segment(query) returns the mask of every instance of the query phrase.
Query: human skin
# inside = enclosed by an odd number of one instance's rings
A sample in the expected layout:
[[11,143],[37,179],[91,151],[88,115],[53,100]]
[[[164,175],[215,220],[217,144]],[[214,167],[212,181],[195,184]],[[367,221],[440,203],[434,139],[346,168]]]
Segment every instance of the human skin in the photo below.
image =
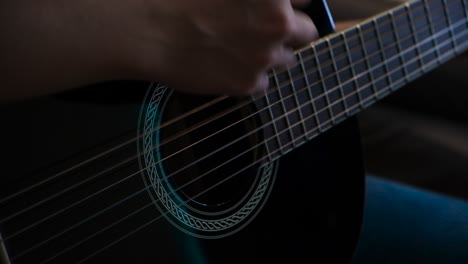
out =
[[182,91],[205,94],[247,95],[260,90],[268,87],[267,69],[293,63],[293,50],[319,37],[311,18],[296,9],[306,4],[308,0],[169,0],[115,0],[111,1],[97,0],[64,1],[54,0],[0,0],[0,32],[2,36],[0,44],[0,78],[2,85],[0,92],[1,101],[5,101],[57,92],[103,81],[124,79],[157,80]]

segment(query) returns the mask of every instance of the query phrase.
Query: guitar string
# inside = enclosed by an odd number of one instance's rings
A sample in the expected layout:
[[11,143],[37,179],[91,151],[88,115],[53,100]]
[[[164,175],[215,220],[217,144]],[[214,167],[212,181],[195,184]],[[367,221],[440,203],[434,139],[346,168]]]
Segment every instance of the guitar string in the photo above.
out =
[[[86,257],[80,260],[78,263],[82,263],[119,242],[160,219],[164,216],[170,212],[168,210],[160,215],[146,223],[133,230],[116,240],[108,244],[102,248],[92,253]],[[231,179],[240,173],[253,166],[264,161],[268,161],[268,157],[264,155],[264,157],[247,166],[226,178],[205,190],[193,197],[184,201],[177,206],[183,205],[190,200],[198,197],[215,188],[221,184]],[[40,263],[47,263],[74,248],[87,241],[97,234],[94,234],[88,237],[58,253],[42,262]],[[437,49],[435,46],[432,50],[428,51],[414,59],[410,61],[405,65],[403,65],[395,70],[399,70],[402,68],[407,66],[408,64],[421,59],[423,57],[428,53],[436,51]],[[432,60],[431,62],[437,64],[439,63],[440,59],[445,56],[454,54],[455,52],[449,51]],[[146,205],[133,213],[121,219],[122,221],[146,208],[148,205]],[[112,227],[121,222],[120,220],[116,222],[114,222],[111,226],[107,226],[104,230],[97,231],[100,233],[105,231]],[[454,40],[447,40],[443,42],[443,45],[448,44]],[[279,133],[287,133],[288,129],[285,129]],[[346,115],[346,111],[340,113],[340,115]],[[277,136],[273,136],[266,140],[267,141],[272,139]],[[290,142],[285,145],[295,144],[294,142]],[[296,124],[293,126],[300,125],[300,122]],[[281,151],[280,148],[274,152]],[[360,104],[354,105],[358,107],[361,105]],[[303,135],[302,137],[307,137],[307,135]],[[366,88],[357,90],[361,91]],[[328,120],[327,123],[331,122],[331,120]],[[150,202],[149,205],[153,204],[153,202]],[[463,43],[467,44],[467,40]],[[460,34],[456,37],[459,38]],[[467,36],[464,33],[463,36]],[[405,82],[403,80],[403,85]],[[307,117],[311,118],[312,116]]]
[[[288,129],[286,129],[281,132],[282,133],[289,130]],[[300,122],[294,125],[300,125]],[[360,92],[361,90],[365,89],[364,87],[363,89],[359,89]],[[346,113],[346,111],[345,112],[343,112],[341,114],[342,115],[343,113]],[[312,116],[309,116],[308,118],[311,118]],[[405,67],[406,65],[404,65],[402,67]],[[270,140],[271,138],[270,139],[267,139],[267,141]],[[331,120],[328,121],[326,122],[330,122]],[[437,49],[437,48],[434,48],[434,49]],[[418,58],[416,58],[416,61]],[[422,42],[421,44],[423,44]],[[426,53],[428,53],[427,51]],[[407,64],[409,64],[408,62]],[[367,73],[365,73],[366,75]],[[260,145],[262,144],[262,143]],[[450,41],[450,40],[449,40]],[[424,56],[424,55],[423,55]],[[420,58],[419,58],[420,59]],[[400,67],[401,68],[401,67]],[[385,77],[384,77],[385,78]],[[355,93],[355,92],[354,92]],[[349,96],[349,95],[348,95]],[[296,109],[297,110],[297,109]],[[294,111],[294,110],[293,110]],[[273,137],[272,137],[273,138]],[[223,165],[222,166],[223,166]],[[182,188],[182,187],[181,188]]]
[[[70,208],[84,200],[86,200],[90,198],[90,196],[87,197],[76,203],[75,203],[68,207],[64,209],[57,211],[59,212],[54,213],[50,216],[48,216],[36,222],[36,224],[39,223],[51,218],[52,216],[56,215],[61,212]],[[33,224],[29,226],[20,230],[21,231],[14,232],[16,233],[11,235],[7,238],[11,238],[21,232],[25,231],[31,227],[33,227],[35,224]],[[105,188],[106,189],[107,189],[121,182],[138,173],[139,172],[136,172],[122,180],[119,181]],[[175,174],[176,174],[181,171],[190,166],[194,164],[189,164],[191,165],[188,165],[184,168],[174,173]],[[96,193],[91,195],[92,196],[94,196],[104,190],[100,190],[100,191]],[[319,97],[322,97],[329,94],[323,94]],[[385,48],[384,50],[388,48],[393,45],[391,45],[386,47]],[[250,116],[257,114],[255,113]],[[327,76],[327,78],[329,77],[331,76]],[[158,163],[160,162],[162,161],[158,161]],[[257,113],[260,112],[259,110]],[[150,165],[152,166],[156,165],[154,164],[155,165]],[[314,102],[316,100],[315,98]],[[280,102],[275,102],[278,103]]]
[[[11,238],[19,233],[23,232],[23,230],[24,232],[26,228],[23,229],[19,231],[15,232],[16,233],[11,235],[7,238],[5,239],[7,239]],[[44,220],[45,220],[45,219],[39,220],[38,223],[42,222],[44,222],[41,220]],[[47,220],[47,218],[51,218],[50,217],[46,217]],[[173,173],[176,174],[177,174],[177,172]]]
[[[157,217],[157,219],[152,220],[151,223],[152,223],[159,219],[164,215],[168,213],[169,212],[166,212],[161,215]],[[148,223],[137,229],[140,229],[144,227],[145,226],[149,225],[150,223]],[[287,132],[287,129],[286,129],[281,132],[282,133]],[[217,186],[213,186],[208,189],[212,189]],[[207,190],[204,190],[203,193],[206,193]],[[291,142],[287,144],[293,144],[293,142]],[[266,159],[268,157],[263,157],[263,159]],[[195,198],[200,195],[202,194],[198,194]],[[260,160],[256,162],[257,164],[258,162],[259,164]],[[221,183],[218,183],[215,185],[219,185]],[[84,259],[86,260],[87,259],[90,257],[88,257]],[[82,260],[81,259],[80,263],[83,261],[85,260]],[[249,166],[247,167],[249,167],[253,165],[253,164]],[[331,122],[330,120],[327,122]],[[233,176],[232,174],[230,178]],[[99,250],[99,252],[101,251],[103,250]],[[300,125],[298,124],[297,124],[295,125]],[[279,150],[278,150],[276,151],[281,151]],[[226,179],[224,180],[229,180],[227,179]],[[143,208],[142,208],[140,209],[145,209]],[[94,254],[93,254],[91,255],[96,255]],[[342,114],[345,112],[341,113]],[[242,169],[241,171],[243,171]],[[152,204],[151,202],[150,204]],[[114,244],[113,242],[112,244]]]
[[[47,178],[20,190],[15,193],[1,199],[0,200],[0,204],[4,203],[22,194],[40,186],[50,181],[60,177],[89,163],[113,152],[138,140],[142,135],[139,137],[133,138],[125,141],[98,154],[92,157],[78,163],[66,169],[52,175]],[[154,130],[161,129],[189,116],[195,112],[200,111],[228,98],[228,96],[224,95],[195,108],[190,111],[179,116],[166,122]],[[153,82],[150,84],[153,85]]]
[[[35,207],[63,194],[84,184],[100,176],[104,175],[110,171],[123,165],[135,159],[142,154],[136,154],[138,155],[123,160],[104,170],[72,186],[62,190],[60,192],[53,195],[28,207],[24,208],[20,211],[17,212],[13,215],[11,215],[4,219],[0,220],[0,224],[34,208]],[[158,144],[155,148],[159,147],[177,138],[176,136],[169,139]],[[218,117],[211,118],[205,124],[217,119],[220,116],[216,116]],[[290,83],[288,79],[286,82],[286,87]],[[332,48],[343,43],[339,43],[331,47]],[[387,33],[391,34],[391,32],[384,32],[383,35],[386,35]],[[250,101],[245,104],[250,104],[255,102]],[[326,53],[326,52],[318,53],[318,55]],[[226,113],[220,113],[221,117]],[[276,91],[277,90],[272,90],[270,94]],[[183,149],[178,152],[184,151],[186,149]],[[328,63],[327,67],[328,66],[333,63]],[[192,127],[191,131],[192,130],[197,129]],[[197,127],[199,127],[202,125],[198,124]],[[228,109],[228,112],[233,112]],[[339,56],[342,58],[346,56]],[[281,86],[285,83],[283,83],[279,86]],[[277,88],[276,86],[272,88]],[[282,89],[283,87],[278,88]],[[332,75],[326,76],[328,77]],[[157,128],[153,130],[157,130]],[[141,137],[142,135],[138,136]]]
[[[436,57],[436,59],[435,57],[436,63],[440,63],[440,59],[441,59],[440,57]],[[438,47],[433,49],[437,51],[438,54],[439,52]],[[450,29],[453,36],[453,31],[454,31],[453,27]],[[422,57],[421,57],[418,59],[421,60],[422,63]],[[456,40],[452,40],[450,41],[455,41],[455,45],[456,44]],[[285,129],[283,132],[288,130],[289,129]],[[458,50],[454,52],[456,53],[454,54],[456,54]],[[448,41],[444,41],[444,43],[446,42]],[[425,52],[425,54],[427,53],[429,52]],[[464,36],[467,34],[462,35]],[[455,37],[457,38],[460,36]],[[434,39],[431,40],[434,41]],[[422,70],[425,71],[425,69]],[[85,261],[87,259],[86,257]],[[462,47],[461,45],[460,48]],[[449,31],[448,29],[447,31]],[[445,53],[444,55],[446,55]],[[423,56],[425,56],[424,54]],[[415,60],[417,60],[416,58]],[[299,125],[298,123],[297,125]],[[112,244],[114,244],[113,242]],[[94,253],[93,255],[95,255]]]
[[[94,156],[76,164],[71,167],[52,175],[47,178],[20,190],[15,193],[1,199],[0,200],[0,204],[12,199],[22,194],[38,187],[50,181],[58,178],[89,163],[107,155],[129,144],[131,144],[145,135],[143,134],[125,141],[113,147]],[[222,101],[228,98],[228,96],[220,96],[212,101],[208,102],[203,105],[196,108],[161,125],[146,133],[152,133],[177,122],[191,115]],[[168,141],[174,140],[194,130],[189,128],[189,131],[185,130],[184,132],[180,133]],[[249,100],[236,107],[227,113],[228,113],[252,103],[252,101]],[[317,54],[314,56],[318,56],[327,53],[327,49]],[[387,21],[386,21],[381,26],[392,23]],[[290,67],[293,68],[299,65],[299,62]],[[282,74],[286,73],[287,69],[278,73]],[[362,32],[365,33],[369,32],[373,29],[370,29]],[[120,164],[125,164],[130,161],[126,160]],[[320,43],[322,39],[312,43]],[[404,14],[400,14],[394,18],[402,16]],[[270,69],[269,73],[269,77],[272,77]],[[353,29],[348,29],[343,32],[345,32]],[[343,43],[337,43],[338,46]],[[272,89],[272,93],[276,91]],[[263,97],[255,99],[255,100],[263,98]],[[307,60],[311,58],[308,56]],[[366,23],[365,20],[362,24]],[[352,38],[358,38],[358,36]],[[271,88],[277,88],[276,86]],[[204,125],[203,123],[198,125]],[[159,143],[163,145],[163,142]]]

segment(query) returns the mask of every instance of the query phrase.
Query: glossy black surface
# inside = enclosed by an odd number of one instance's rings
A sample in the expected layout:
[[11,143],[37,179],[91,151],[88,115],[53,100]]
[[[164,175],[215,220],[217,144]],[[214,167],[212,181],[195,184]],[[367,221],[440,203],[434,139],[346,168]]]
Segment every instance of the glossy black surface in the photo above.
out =
[[[358,128],[355,119],[352,118],[279,159],[277,178],[271,195],[257,217],[248,226],[232,236],[215,240],[198,239],[184,234],[162,219],[146,227],[90,259],[89,263],[126,263],[263,263],[287,261],[293,263],[329,260],[329,263],[346,263],[355,245],[361,220],[363,197],[363,175]],[[136,144],[129,144],[103,159],[99,159],[41,187],[0,204],[1,231],[13,263],[37,263],[50,259],[52,263],[73,263],[108,245],[160,215],[153,205],[127,218],[132,213],[151,202],[146,191],[139,193],[131,199],[119,202],[146,186],[139,175],[94,197],[87,198],[139,169],[138,162],[132,161],[109,173],[94,177],[100,171],[123,159],[136,155]],[[147,83],[129,81],[103,85],[55,96],[1,106],[1,115],[4,127],[1,132],[3,175],[0,180],[0,200],[71,166],[136,135],[139,112]],[[85,201],[48,220],[49,216],[84,199]],[[17,214],[45,198],[45,202],[23,213]],[[116,203],[120,203],[110,210],[103,210]],[[68,190],[62,196],[61,190]],[[49,259],[59,253],[57,258]],[[98,212],[98,217],[91,217]]]

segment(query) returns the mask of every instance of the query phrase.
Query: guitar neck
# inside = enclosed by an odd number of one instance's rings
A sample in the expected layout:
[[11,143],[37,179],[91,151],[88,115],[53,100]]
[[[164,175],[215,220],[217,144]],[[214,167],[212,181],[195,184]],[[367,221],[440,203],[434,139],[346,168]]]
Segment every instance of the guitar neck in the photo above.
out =
[[442,64],[466,50],[468,45],[468,5],[466,0],[417,0],[400,6],[369,19],[355,27],[319,40],[297,52],[298,63],[280,72],[273,69],[270,73],[270,85],[278,88],[261,98],[261,105],[269,109],[269,130],[271,135],[267,135],[267,144],[271,160],[277,158],[359,112],[408,83]]

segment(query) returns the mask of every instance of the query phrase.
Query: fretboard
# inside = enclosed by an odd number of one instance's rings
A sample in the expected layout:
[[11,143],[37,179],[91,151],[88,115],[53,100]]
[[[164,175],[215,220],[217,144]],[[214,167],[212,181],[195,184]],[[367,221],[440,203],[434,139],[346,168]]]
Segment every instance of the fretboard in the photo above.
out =
[[319,40],[297,52],[298,63],[284,70],[271,71],[270,76],[270,89],[262,99],[260,104],[267,109],[268,116],[266,141],[271,160],[277,158],[359,112],[399,88],[435,68],[466,50],[468,45],[468,7],[467,0],[417,0],[397,7],[364,22],[355,27]]

